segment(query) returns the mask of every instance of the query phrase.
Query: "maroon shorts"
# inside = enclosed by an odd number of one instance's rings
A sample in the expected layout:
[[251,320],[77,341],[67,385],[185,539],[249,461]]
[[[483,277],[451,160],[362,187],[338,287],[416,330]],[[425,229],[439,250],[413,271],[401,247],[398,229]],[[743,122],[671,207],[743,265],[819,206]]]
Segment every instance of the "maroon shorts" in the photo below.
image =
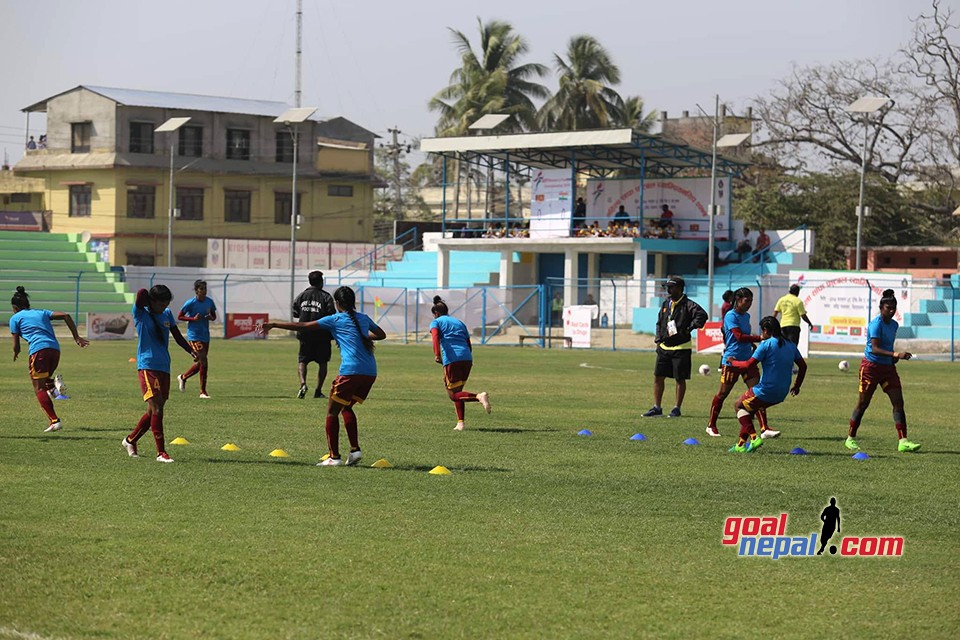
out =
[[41,349],[29,356],[29,363],[28,368],[31,379],[36,380],[44,380],[52,377],[59,363],[60,355],[60,351],[56,349],[48,348],[46,349]]
[[864,358],[861,362],[859,373],[859,390],[861,393],[868,392],[873,392],[878,385],[888,394],[892,391],[903,388],[895,365],[883,365],[871,362]]
[[330,393],[330,397],[333,401],[347,406],[351,406],[356,403],[362,403],[367,397],[376,379],[376,376],[357,375],[341,376],[336,377],[332,385]]
[[138,370],[138,376],[144,401],[147,401],[152,398],[159,397],[165,400],[169,398],[170,386],[170,374],[167,372],[163,372],[151,370]]
[[201,354],[209,351],[209,343],[200,341],[188,341],[188,343],[196,354]]
[[452,390],[462,389],[469,377],[470,372],[472,368],[472,361],[460,361],[451,363],[443,367],[444,375],[444,382],[447,389]]
[[745,382],[749,380],[758,380],[760,377],[759,365],[755,364],[747,369],[739,369],[725,365],[723,365],[720,380],[721,384],[733,384],[742,377]]
[[780,403],[769,403],[756,397],[753,390],[753,387],[750,387],[742,394],[739,400],[739,404],[745,409],[751,413],[756,413],[758,410],[767,408]]

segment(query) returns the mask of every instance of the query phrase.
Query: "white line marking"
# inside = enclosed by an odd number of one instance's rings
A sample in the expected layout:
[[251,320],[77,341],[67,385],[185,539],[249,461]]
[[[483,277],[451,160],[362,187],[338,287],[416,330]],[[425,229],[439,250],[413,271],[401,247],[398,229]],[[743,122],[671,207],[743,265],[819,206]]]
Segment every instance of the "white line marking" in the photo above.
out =
[[588,363],[581,363],[579,366],[583,368],[602,370],[614,371],[631,372],[640,373],[640,371],[631,369],[624,369],[604,367],[591,365]]

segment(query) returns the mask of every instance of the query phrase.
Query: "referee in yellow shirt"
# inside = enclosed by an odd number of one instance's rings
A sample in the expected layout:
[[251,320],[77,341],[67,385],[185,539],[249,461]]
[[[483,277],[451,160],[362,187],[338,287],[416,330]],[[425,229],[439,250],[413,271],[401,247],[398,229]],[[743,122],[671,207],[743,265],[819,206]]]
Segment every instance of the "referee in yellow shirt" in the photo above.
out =
[[782,329],[783,337],[797,345],[799,345],[801,319],[806,322],[809,328],[813,329],[813,324],[807,316],[803,303],[799,298],[800,286],[795,284],[789,288],[789,292],[777,301],[773,316],[779,319],[782,314],[780,322]]

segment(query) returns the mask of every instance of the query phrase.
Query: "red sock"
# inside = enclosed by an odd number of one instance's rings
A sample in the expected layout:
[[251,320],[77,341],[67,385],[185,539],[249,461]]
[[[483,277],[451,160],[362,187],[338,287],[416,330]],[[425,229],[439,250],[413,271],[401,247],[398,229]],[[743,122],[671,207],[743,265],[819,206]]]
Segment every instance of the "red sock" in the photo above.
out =
[[458,421],[463,421],[465,417],[465,402],[477,402],[476,394],[464,391],[462,391],[454,394],[453,399],[455,405]]
[[715,395],[712,401],[711,406],[708,424],[709,428],[716,429],[716,423],[723,406],[724,400]]
[[147,411],[140,419],[136,427],[127,437],[128,442],[136,443],[149,427],[150,425],[151,414]]
[[46,390],[36,391],[36,396],[44,412],[45,412],[51,423],[58,421],[58,418],[54,408],[53,402]]
[[750,414],[746,414],[738,417],[738,420],[741,426],[738,445],[746,442],[748,438],[749,438],[756,433],[754,428],[752,416]]
[[905,439],[907,436],[907,428],[906,424],[900,423],[895,424],[899,440],[900,439]]
[[166,453],[165,452],[163,426],[163,418],[162,414],[153,414],[150,418],[150,428],[154,436],[158,454]]
[[762,408],[757,411],[758,422],[760,423],[761,432],[765,431],[769,429],[765,408]]
[[330,456],[336,458],[340,458],[339,449],[339,421],[337,415],[327,415],[325,423],[325,430],[328,448]]
[[184,380],[188,379],[200,371],[201,371],[200,363],[194,363],[186,372],[181,375],[181,378]]
[[348,407],[342,410],[343,421],[345,430],[347,434],[348,440],[352,451],[360,449],[358,438],[357,418],[352,408]]
[[204,364],[206,365],[199,366],[200,384],[200,392],[206,395],[206,386],[208,369],[208,365]]

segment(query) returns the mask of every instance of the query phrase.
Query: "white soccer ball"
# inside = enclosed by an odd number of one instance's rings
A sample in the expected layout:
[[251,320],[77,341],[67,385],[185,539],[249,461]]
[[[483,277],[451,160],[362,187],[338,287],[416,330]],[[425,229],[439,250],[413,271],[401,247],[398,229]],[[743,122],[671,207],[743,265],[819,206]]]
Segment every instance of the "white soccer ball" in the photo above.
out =
[[843,360],[839,362],[838,367],[840,371],[844,371],[844,372],[849,370],[849,365],[848,361],[844,360]]
[[699,374],[703,376],[708,376],[711,372],[711,366],[707,364],[702,364],[698,370]]

